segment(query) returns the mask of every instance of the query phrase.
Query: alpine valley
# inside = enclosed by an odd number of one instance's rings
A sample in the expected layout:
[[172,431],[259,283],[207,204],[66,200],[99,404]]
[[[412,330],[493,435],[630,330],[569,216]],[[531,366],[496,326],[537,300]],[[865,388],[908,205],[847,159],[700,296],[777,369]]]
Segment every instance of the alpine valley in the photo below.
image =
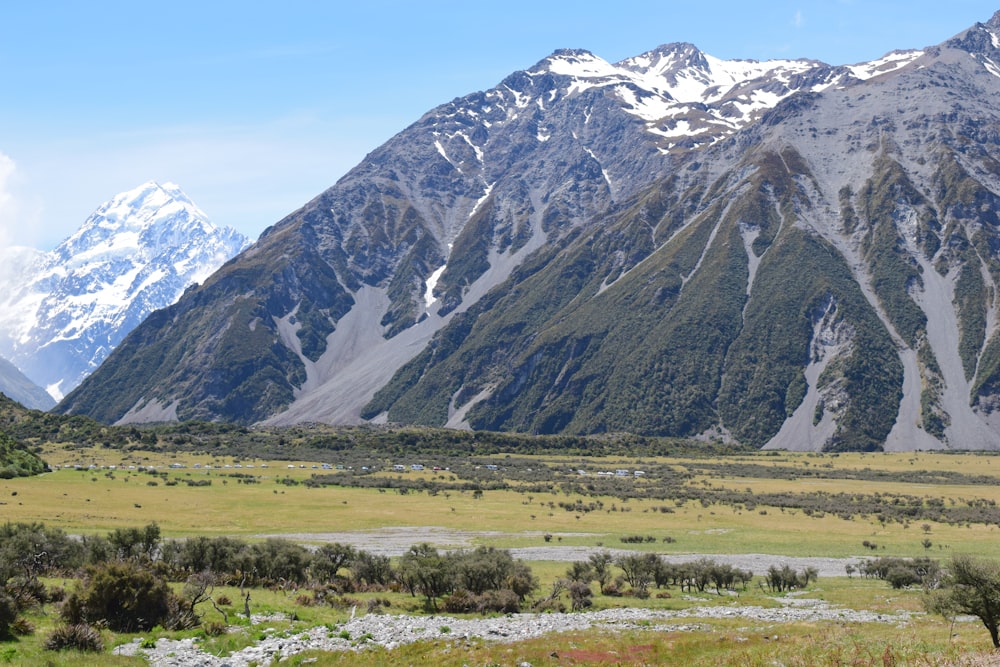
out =
[[493,87],[437,107],[373,152],[339,182],[266,231],[257,243],[136,328],[56,409],[116,423],[193,419],[275,424],[391,422],[534,433],[631,433],[724,439],[758,447],[814,450],[1000,449],[1000,13],[936,47],[892,53],[875,62],[837,67],[814,61],[720,61],[688,44],[671,44],[614,64],[585,51],[560,51]]
[[116,196],[98,208],[73,235],[48,253],[18,246],[0,252],[0,284],[4,287],[0,303],[0,358],[0,389],[30,407],[47,409],[97,367],[125,335],[154,311],[174,303],[188,286],[201,281],[249,244],[245,237],[231,228],[217,229],[176,185],[150,182]]

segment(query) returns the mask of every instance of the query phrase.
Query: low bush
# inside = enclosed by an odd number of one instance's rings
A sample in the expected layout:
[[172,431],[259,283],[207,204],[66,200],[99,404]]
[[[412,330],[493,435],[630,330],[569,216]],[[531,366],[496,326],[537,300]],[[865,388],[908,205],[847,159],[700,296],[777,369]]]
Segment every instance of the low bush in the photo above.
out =
[[217,621],[211,621],[203,624],[202,629],[207,637],[215,637],[223,635],[227,632],[228,629],[225,623]]
[[45,648],[52,651],[70,649],[83,651],[98,652],[103,651],[104,645],[100,632],[93,626],[83,623],[78,623],[61,626],[55,629],[45,642]]
[[7,638],[11,636],[11,627],[18,616],[18,608],[13,597],[0,590],[0,638]]
[[[146,631],[167,621],[171,611],[171,592],[165,580],[133,563],[111,563],[91,568],[79,591],[70,596],[63,605],[63,618],[70,624],[101,622],[113,631],[120,632]],[[183,623],[170,623],[176,627],[184,627]]]
[[15,636],[28,636],[34,634],[36,628],[33,623],[22,617],[17,617],[10,627],[11,633]]

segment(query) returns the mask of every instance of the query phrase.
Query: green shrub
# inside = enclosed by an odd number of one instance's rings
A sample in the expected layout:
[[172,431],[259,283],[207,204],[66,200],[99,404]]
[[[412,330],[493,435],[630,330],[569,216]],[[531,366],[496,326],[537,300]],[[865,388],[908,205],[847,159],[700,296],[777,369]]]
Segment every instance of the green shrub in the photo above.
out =
[[102,622],[113,631],[120,632],[146,631],[167,620],[170,610],[170,590],[165,580],[133,563],[111,563],[91,568],[79,593],[73,595],[64,606],[64,618],[71,622],[80,618],[88,622]]
[[11,627],[17,618],[18,613],[18,609],[14,598],[4,592],[0,591],[0,638],[7,638],[11,636]]

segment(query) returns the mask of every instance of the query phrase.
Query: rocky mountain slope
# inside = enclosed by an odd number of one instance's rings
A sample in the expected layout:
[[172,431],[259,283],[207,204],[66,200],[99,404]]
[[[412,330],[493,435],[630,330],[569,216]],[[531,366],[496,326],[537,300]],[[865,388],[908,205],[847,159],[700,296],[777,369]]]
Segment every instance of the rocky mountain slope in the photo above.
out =
[[877,62],[838,68],[811,61],[721,62],[686,44],[670,45],[613,65],[583,51],[561,51],[494,88],[439,107],[378,149],[337,184],[269,230],[259,243],[165,311],[154,314],[59,408],[107,420],[215,418],[276,423],[390,421],[538,432],[615,432],[729,438],[759,446],[805,449],[1000,448],[1000,338],[997,334],[998,228],[1000,15],[936,47],[890,54]]
[[5,313],[0,326],[0,356],[6,357],[36,384],[44,387],[58,399],[96,368],[127,333],[153,311],[175,302],[187,287],[201,281],[249,244],[236,230],[216,228],[176,185],[150,182],[118,195],[97,209],[74,234],[49,253],[23,248],[6,248],[2,253],[0,312]]
[[32,382],[11,363],[4,359],[0,358],[0,392],[10,398],[29,408],[43,410],[49,409],[55,405],[56,401],[42,388]]

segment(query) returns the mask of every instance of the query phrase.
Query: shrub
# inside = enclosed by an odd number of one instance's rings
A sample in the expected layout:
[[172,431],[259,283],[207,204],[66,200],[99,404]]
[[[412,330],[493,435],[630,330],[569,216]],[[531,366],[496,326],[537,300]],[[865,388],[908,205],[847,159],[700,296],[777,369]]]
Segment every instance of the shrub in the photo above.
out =
[[25,636],[32,635],[35,631],[35,625],[23,617],[17,617],[10,627],[11,633],[15,636]]
[[476,610],[477,601],[476,596],[464,589],[460,589],[447,596],[443,601],[443,609],[449,613],[470,613]]
[[227,627],[225,623],[217,621],[211,621],[203,625],[203,630],[206,636],[212,637],[221,636],[227,632]]
[[18,612],[18,608],[15,601],[11,596],[0,590],[0,638],[6,638],[11,636],[11,627],[17,618]]
[[71,649],[83,651],[100,652],[104,647],[100,632],[92,626],[87,624],[71,624],[59,627],[48,637],[45,643],[45,648],[49,650],[58,650]]
[[170,590],[165,580],[132,563],[111,563],[91,569],[80,592],[72,596],[77,601],[64,605],[64,617],[71,621],[79,617],[88,622],[103,622],[112,630],[118,632],[146,631],[166,620],[170,611]]
[[919,585],[921,582],[921,577],[911,568],[897,566],[892,568],[887,572],[886,581],[895,589],[902,589],[914,585]]
[[520,609],[521,598],[513,591],[508,589],[492,590],[487,591],[478,597],[477,611],[481,613],[497,612],[500,613],[518,613]]
[[571,601],[572,611],[580,611],[593,605],[592,592],[589,585],[582,581],[571,581],[567,586]]

